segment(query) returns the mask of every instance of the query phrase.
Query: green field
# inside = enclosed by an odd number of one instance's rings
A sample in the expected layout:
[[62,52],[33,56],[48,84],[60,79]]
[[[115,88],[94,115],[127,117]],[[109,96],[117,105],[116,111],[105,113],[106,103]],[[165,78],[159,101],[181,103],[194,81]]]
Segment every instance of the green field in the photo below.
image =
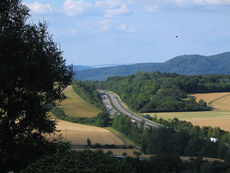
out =
[[73,117],[93,117],[97,115],[100,111],[99,109],[92,105],[88,103],[79,96],[73,91],[72,86],[68,86],[63,92],[63,93],[67,98],[60,103],[60,102],[57,103],[59,107],[63,109],[66,115]]

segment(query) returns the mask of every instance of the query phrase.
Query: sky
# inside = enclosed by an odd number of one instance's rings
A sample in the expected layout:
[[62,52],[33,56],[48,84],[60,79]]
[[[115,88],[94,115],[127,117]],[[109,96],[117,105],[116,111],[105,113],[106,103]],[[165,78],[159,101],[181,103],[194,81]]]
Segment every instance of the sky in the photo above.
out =
[[129,64],[149,62],[164,62],[176,56],[188,54],[213,55],[224,52],[230,51],[230,0],[40,0],[36,1],[28,0],[22,0],[23,3],[29,7],[31,16],[28,21],[32,23],[46,22],[48,26],[48,31],[63,52],[63,56],[66,60],[66,64],[83,65],[120,64]]

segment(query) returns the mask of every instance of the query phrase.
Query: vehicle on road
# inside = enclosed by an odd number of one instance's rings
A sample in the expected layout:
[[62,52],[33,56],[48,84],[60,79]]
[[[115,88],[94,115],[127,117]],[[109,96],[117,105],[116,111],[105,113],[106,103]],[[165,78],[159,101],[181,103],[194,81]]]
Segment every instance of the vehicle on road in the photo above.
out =
[[134,124],[137,124],[137,121],[133,119],[130,121]]

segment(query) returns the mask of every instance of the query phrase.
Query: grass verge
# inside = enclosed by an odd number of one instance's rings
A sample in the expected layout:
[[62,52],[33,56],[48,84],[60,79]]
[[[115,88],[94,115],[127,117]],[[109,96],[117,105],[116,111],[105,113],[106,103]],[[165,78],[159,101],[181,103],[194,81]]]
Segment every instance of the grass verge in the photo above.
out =
[[130,140],[129,138],[118,131],[114,129],[111,127],[106,127],[106,129],[113,133],[121,138],[122,138],[123,142],[124,140],[126,144],[130,146],[135,146],[135,143]]

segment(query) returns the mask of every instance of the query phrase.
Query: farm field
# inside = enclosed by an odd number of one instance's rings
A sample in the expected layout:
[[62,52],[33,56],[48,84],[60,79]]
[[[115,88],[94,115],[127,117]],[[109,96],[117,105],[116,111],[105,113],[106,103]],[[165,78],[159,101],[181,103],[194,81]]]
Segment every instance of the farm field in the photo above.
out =
[[203,93],[193,94],[189,94],[189,96],[193,96],[195,97],[197,102],[202,99],[203,100],[209,104],[211,104],[211,102],[214,102],[216,100],[226,96],[230,95],[230,92],[221,92],[217,93]]
[[179,118],[177,119],[188,121],[195,125],[204,126],[220,127],[222,129],[230,131],[230,112],[224,111],[203,111],[201,112],[173,112],[157,113],[153,113],[149,114],[153,117],[156,115],[159,118],[168,119]]
[[104,128],[97,127],[79,124],[69,122],[60,120],[58,120],[56,127],[56,128],[61,131],[56,133],[57,136],[58,134],[59,136],[61,133],[65,140],[69,141],[73,144],[71,145],[87,145],[87,139],[88,137],[91,141],[91,145],[92,144],[98,143],[103,145],[105,144],[124,145],[123,141],[118,137],[114,134],[108,130]]
[[202,99],[209,104],[208,105],[212,107],[214,111],[209,111],[189,112],[175,112],[155,113],[151,113],[150,115],[154,117],[155,115],[159,118],[169,119],[173,119],[175,117],[182,120],[188,121],[195,125],[204,126],[220,127],[222,129],[230,131],[230,92],[225,92],[221,93],[206,93],[192,94],[190,95],[196,97],[197,102],[201,99]]
[[67,98],[60,103],[61,102],[56,103],[58,104],[58,107],[63,108],[65,112],[65,114],[71,117],[93,117],[97,115],[100,111],[99,109],[90,104],[85,101],[73,91],[72,86],[68,86],[63,92],[63,93]]
[[217,110],[226,111],[230,111],[230,95],[226,95],[226,96],[220,98],[211,103],[210,106]]

